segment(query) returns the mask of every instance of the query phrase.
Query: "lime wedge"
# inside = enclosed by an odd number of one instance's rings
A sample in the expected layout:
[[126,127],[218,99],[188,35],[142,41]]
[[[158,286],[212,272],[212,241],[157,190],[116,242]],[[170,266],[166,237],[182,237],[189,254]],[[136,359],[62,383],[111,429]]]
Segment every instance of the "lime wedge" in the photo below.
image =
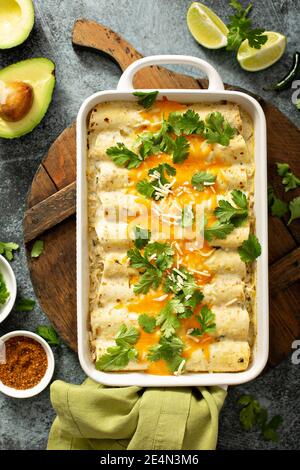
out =
[[219,17],[210,9],[201,3],[193,2],[190,6],[187,13],[187,24],[190,31],[196,41],[203,46],[210,49],[216,49],[221,48],[227,45],[227,39],[228,29]]
[[241,67],[245,70],[254,72],[265,69],[269,67],[279,60],[283,54],[285,50],[286,46],[286,37],[280,33],[274,32],[264,32],[268,37],[267,42],[259,49],[252,48],[250,47],[247,39],[243,41],[238,50],[237,59]]

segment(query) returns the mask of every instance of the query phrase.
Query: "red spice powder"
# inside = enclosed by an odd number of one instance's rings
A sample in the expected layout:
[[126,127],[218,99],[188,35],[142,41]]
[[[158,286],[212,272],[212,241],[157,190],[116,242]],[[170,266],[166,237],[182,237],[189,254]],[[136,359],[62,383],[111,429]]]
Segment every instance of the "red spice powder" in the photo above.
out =
[[46,352],[40,343],[31,338],[23,336],[16,336],[5,341],[6,363],[4,364],[0,364],[0,379],[6,386],[17,389],[28,389],[33,387],[39,383],[45,374],[47,369],[48,363]]

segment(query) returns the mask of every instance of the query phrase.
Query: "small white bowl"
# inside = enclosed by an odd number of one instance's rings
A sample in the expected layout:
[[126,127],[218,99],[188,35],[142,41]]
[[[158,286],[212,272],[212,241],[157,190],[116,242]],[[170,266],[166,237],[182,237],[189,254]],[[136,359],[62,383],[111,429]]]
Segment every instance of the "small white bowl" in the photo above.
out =
[[8,261],[0,254],[0,271],[3,276],[3,279],[10,294],[9,298],[4,305],[0,305],[0,322],[1,324],[4,320],[10,313],[14,305],[16,299],[17,289],[16,279],[13,271]]
[[39,383],[35,386],[29,389],[21,390],[9,387],[3,384],[0,379],[0,392],[1,392],[11,397],[18,398],[27,398],[32,397],[40,393],[47,387],[51,380],[54,372],[54,368],[55,362],[53,353],[51,348],[45,340],[38,335],[32,332],[23,330],[17,330],[6,334],[0,338],[0,343],[4,342],[13,337],[22,336],[28,337],[33,339],[40,343],[43,347],[46,353],[47,357],[48,364],[47,369],[45,374]]

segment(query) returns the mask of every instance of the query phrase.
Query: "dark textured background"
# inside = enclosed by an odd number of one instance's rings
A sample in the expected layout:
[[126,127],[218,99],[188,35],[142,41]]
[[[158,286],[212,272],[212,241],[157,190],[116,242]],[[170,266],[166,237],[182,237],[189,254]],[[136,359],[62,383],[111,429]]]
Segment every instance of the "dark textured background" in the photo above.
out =
[[[222,50],[216,51],[206,50],[197,45],[187,30],[185,16],[190,0],[35,0],[36,19],[33,31],[26,42],[12,51],[0,51],[0,68],[26,58],[44,56],[51,58],[56,64],[57,83],[53,101],[45,119],[31,134],[13,141],[0,140],[0,240],[13,240],[22,245],[12,264],[16,274],[19,294],[33,298],[34,294],[27,269],[22,238],[22,221],[25,197],[34,174],[43,156],[53,141],[74,119],[83,99],[96,91],[115,88],[120,74],[118,67],[108,59],[91,52],[73,49],[70,38],[73,22],[80,17],[94,19],[110,27],[121,34],[145,55],[170,53],[195,55],[207,59],[219,70],[224,81],[241,86],[259,94],[272,101],[299,126],[300,116],[291,101],[291,89],[278,94],[263,91],[263,86],[267,83],[276,81],[289,68],[293,52],[299,47],[300,27],[300,0],[268,0],[255,2],[253,17],[255,25],[286,34],[288,39],[287,51],[279,63],[265,71],[253,74],[245,72],[240,68],[234,56]],[[249,384],[230,389],[220,420],[218,449],[291,449],[299,448],[300,438],[300,365],[294,365],[288,357],[280,366]],[[37,397],[23,401],[10,398],[0,395],[0,449],[43,449],[46,445],[48,431],[54,417],[50,402],[48,389]],[[247,433],[240,429],[236,400],[243,393],[253,393],[272,414],[280,413],[284,419],[280,442],[276,445],[262,440],[258,432]],[[55,351],[56,361],[55,377],[78,384],[85,378],[76,355],[64,345]],[[23,328],[34,331],[38,324],[46,324],[47,320],[38,305],[32,313],[12,313],[6,321],[0,325],[0,335],[15,329]],[[224,20],[231,12],[227,1],[206,1]]]

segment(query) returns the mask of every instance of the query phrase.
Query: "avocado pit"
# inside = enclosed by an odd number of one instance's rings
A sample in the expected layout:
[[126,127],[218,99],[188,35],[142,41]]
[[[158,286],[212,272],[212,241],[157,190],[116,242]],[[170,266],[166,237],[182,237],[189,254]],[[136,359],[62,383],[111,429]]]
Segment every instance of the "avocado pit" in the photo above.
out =
[[7,82],[9,83],[0,82],[0,117],[4,120],[10,122],[15,122],[19,121],[25,117],[31,109],[33,102],[34,94],[32,86],[30,84],[20,81]]

